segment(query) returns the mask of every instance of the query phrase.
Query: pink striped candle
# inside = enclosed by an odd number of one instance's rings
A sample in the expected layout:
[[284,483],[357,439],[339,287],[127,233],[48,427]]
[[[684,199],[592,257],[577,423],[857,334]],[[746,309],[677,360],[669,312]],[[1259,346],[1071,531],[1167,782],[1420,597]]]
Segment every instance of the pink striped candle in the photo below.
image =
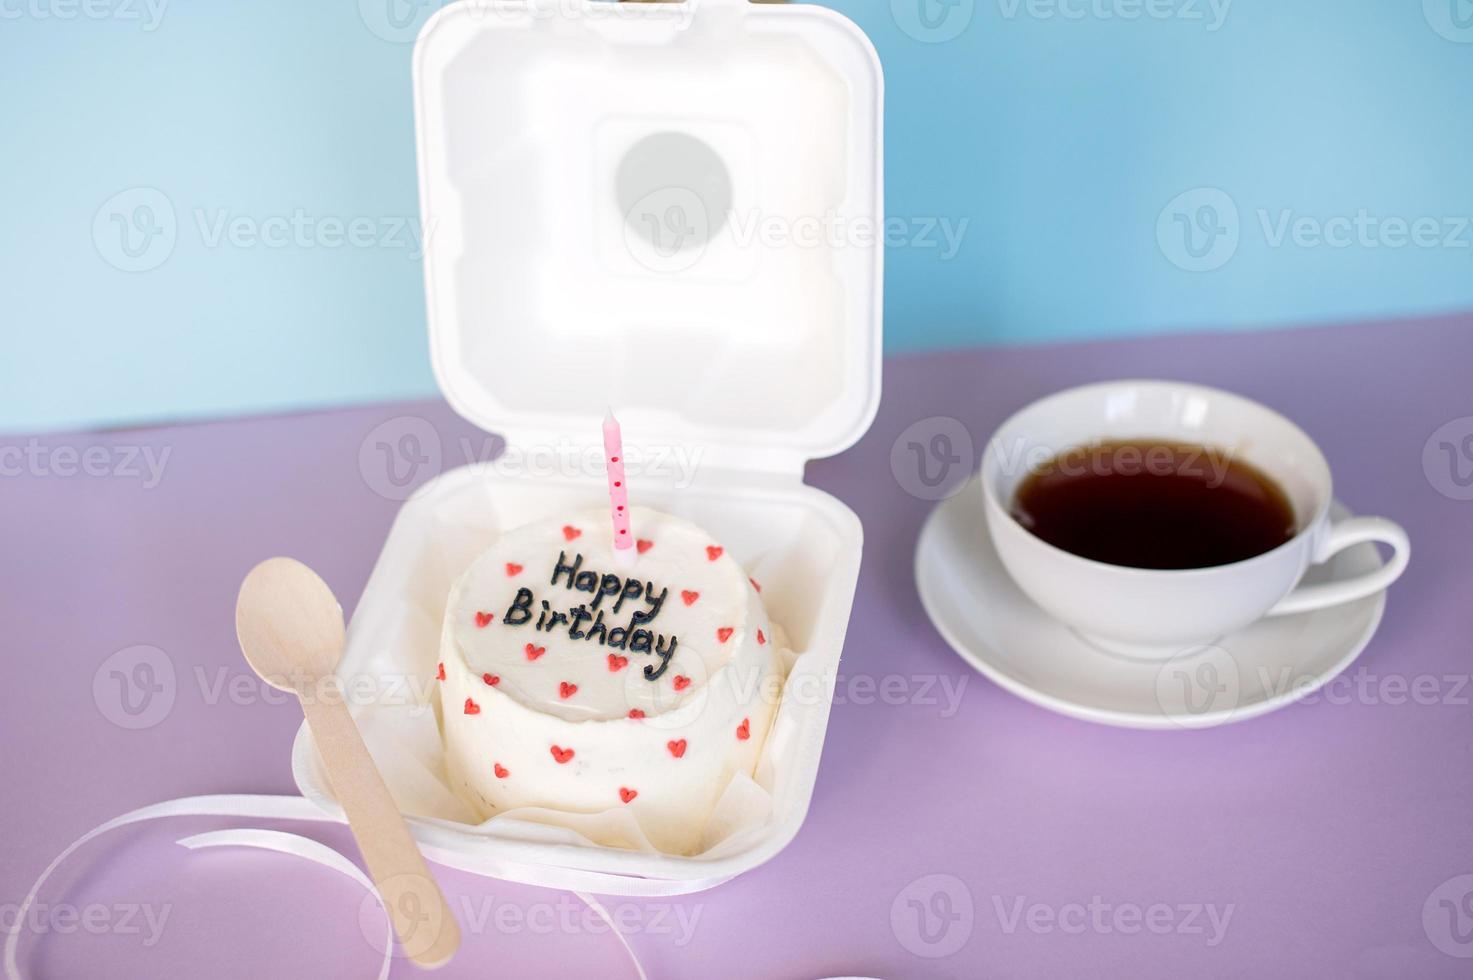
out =
[[603,433],[614,536],[614,556],[622,567],[632,567],[636,554],[635,540],[631,528],[621,428],[610,408],[603,421]]

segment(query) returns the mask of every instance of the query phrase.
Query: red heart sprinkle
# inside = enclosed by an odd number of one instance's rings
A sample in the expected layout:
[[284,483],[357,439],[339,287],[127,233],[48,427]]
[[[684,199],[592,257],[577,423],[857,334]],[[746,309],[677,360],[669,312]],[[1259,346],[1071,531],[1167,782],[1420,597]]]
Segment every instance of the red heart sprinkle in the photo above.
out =
[[636,790],[620,787],[619,794],[621,799],[625,804],[629,803],[639,795]]
[[737,727],[736,732],[737,738],[744,741],[750,739],[750,728],[749,719],[744,718],[743,722]]
[[531,643],[527,643],[525,647],[526,658],[530,661],[534,661],[546,653],[546,647],[538,647]]
[[578,689],[577,685],[566,682],[561,682],[559,690],[560,697],[566,700],[576,693]]
[[760,645],[765,645],[766,641],[763,631],[759,628],[757,632],[757,640]]
[[483,675],[483,682],[489,686],[494,686],[498,685],[500,681],[500,677],[493,674],[487,673]]
[[480,707],[472,698],[467,698],[464,705],[464,713],[467,715],[478,715],[481,711]]
[[754,578],[749,578],[749,583],[753,586],[754,590],[760,594],[762,591],[762,587]]
[[719,546],[706,546],[706,552],[709,560],[714,561],[720,558],[724,554],[724,549]]
[[681,594],[684,603],[688,606],[692,605],[700,598],[700,592],[688,590],[683,590]]
[[654,546],[654,542],[647,539],[638,539],[636,543],[637,552],[640,554],[644,553]]
[[521,573],[524,569],[524,565],[513,563],[506,563],[506,572],[508,577],[513,577]]
[[505,779],[509,775],[509,771],[499,763],[494,764],[494,772],[496,777],[500,779]]
[[610,653],[608,656],[608,665],[610,672],[616,672],[627,666],[629,658]]
[[635,708],[630,710],[628,717],[635,720],[643,719],[646,716],[643,710]]
[[717,630],[717,635],[719,642],[725,643],[729,640],[734,630],[730,627],[722,627]]
[[490,624],[493,620],[493,614],[485,612],[477,612],[475,616],[476,624],[478,628],[484,628]]
[[564,536],[567,541],[571,541],[581,536],[582,530],[569,525],[563,527],[562,531]]
[[555,760],[560,764],[565,764],[571,760],[574,756],[574,750],[570,749],[564,749],[554,744],[551,748],[551,753]]
[[677,675],[674,679],[674,688],[677,692],[683,690],[690,685],[691,681],[690,678],[682,675]]
[[687,739],[680,739],[667,742],[667,747],[671,754],[677,759],[683,757],[686,751],[687,743]]
[[441,681],[446,680],[446,675],[444,663],[442,662],[438,664],[437,673],[437,679]]

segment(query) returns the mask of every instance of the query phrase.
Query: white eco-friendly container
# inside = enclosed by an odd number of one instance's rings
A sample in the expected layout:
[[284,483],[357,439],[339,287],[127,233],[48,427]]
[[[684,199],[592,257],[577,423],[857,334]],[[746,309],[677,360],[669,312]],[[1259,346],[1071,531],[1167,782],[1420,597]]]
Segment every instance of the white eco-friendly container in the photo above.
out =
[[[354,706],[359,724],[418,840],[435,862],[516,880],[607,894],[673,894],[707,888],[772,858],[798,833],[811,799],[860,562],[862,526],[846,505],[802,483],[804,463],[850,447],[871,424],[880,394],[882,259],[882,74],[873,46],[850,21],[822,7],[721,1],[616,5],[600,0],[463,1],[441,11],[425,26],[415,50],[414,75],[430,342],[439,385],[461,416],[506,438],[509,458],[525,461],[575,446],[596,462],[605,406],[616,406],[624,427],[633,500],[692,519],[709,530],[764,586],[763,597],[797,654],[763,765],[772,807],[760,826],[699,857],[680,857],[597,846],[563,828],[501,817],[481,827],[466,824],[438,774],[440,746],[434,712],[423,703]],[[524,467],[494,463],[462,467],[434,479],[404,504],[350,624],[342,677],[407,676],[429,682],[435,671],[445,597],[458,574],[503,530],[573,507],[607,505],[602,463],[533,474]],[[339,811],[305,725],[294,746],[294,773],[303,795],[330,811]],[[693,474],[659,461],[696,461]],[[434,699],[433,682],[408,685]]]

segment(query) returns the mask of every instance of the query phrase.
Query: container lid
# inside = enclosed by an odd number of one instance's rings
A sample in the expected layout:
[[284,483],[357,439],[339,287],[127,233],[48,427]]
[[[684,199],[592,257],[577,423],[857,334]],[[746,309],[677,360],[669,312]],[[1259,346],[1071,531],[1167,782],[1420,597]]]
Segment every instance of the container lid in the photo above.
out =
[[458,412],[482,428],[502,432],[513,446],[549,440],[594,445],[606,407],[614,406],[631,439],[648,446],[686,447],[725,467],[801,472],[804,460],[840,452],[864,434],[878,405],[881,354],[883,232],[881,71],[872,44],[850,21],[822,7],[719,0],[677,3],[612,3],[605,0],[466,0],[440,10],[426,25],[415,48],[414,71],[429,332],[438,383]]

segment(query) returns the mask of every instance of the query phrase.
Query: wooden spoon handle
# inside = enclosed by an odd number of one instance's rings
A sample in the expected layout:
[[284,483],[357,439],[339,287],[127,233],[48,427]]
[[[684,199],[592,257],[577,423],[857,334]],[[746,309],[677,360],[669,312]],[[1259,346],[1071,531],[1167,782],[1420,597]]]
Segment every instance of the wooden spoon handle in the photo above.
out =
[[420,967],[437,967],[450,959],[460,944],[460,929],[377,768],[341,696],[322,698],[320,684],[310,696],[301,698],[303,710],[332,785],[375,884],[379,888],[394,929],[407,956]]

